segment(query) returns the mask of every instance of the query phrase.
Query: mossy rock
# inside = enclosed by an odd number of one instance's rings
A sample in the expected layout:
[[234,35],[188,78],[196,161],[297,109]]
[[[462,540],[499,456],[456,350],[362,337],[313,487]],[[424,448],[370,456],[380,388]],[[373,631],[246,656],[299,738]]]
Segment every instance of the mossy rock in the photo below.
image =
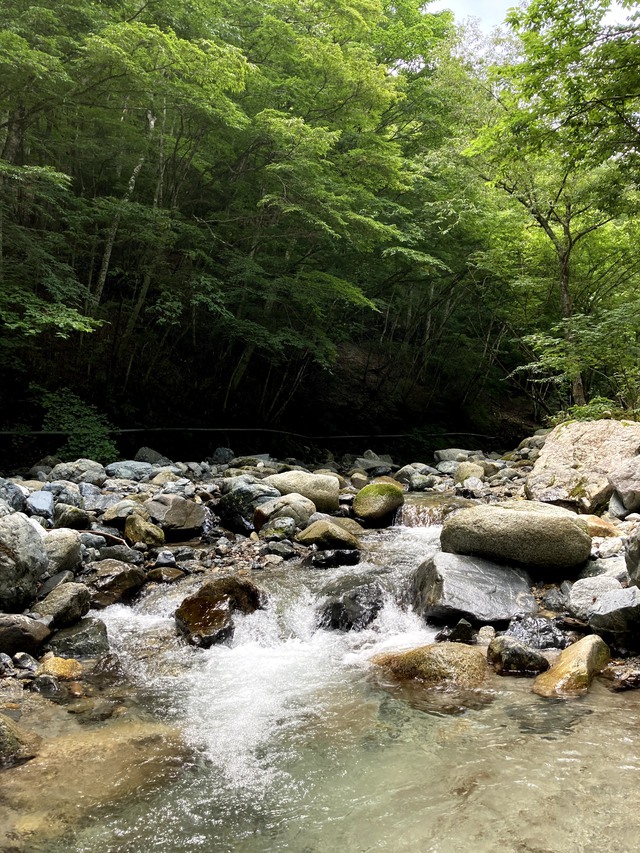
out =
[[445,642],[428,645],[402,652],[396,652],[377,655],[373,659],[373,663],[381,667],[397,680],[417,680],[431,687],[475,688],[482,684],[487,674],[485,655],[478,649],[460,643]]
[[372,483],[362,488],[354,498],[353,509],[356,516],[371,525],[388,523],[392,521],[394,513],[404,504],[404,494],[402,489],[398,484],[386,483]]

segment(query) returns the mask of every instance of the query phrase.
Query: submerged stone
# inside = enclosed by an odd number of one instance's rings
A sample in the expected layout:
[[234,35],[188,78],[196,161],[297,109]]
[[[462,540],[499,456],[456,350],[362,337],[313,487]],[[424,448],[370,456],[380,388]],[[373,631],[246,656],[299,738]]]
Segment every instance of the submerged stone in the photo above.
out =
[[486,678],[486,663],[484,654],[476,648],[462,644],[445,642],[432,644],[402,652],[381,654],[374,657],[371,661],[399,680],[418,680],[431,687],[453,687],[472,688],[480,686]]
[[234,612],[251,613],[262,607],[263,593],[252,583],[239,577],[229,576],[210,581],[203,586],[193,595],[185,598],[175,613],[175,620],[178,633],[184,637],[189,644],[206,648],[216,643],[224,642],[232,636],[234,629],[232,616]]

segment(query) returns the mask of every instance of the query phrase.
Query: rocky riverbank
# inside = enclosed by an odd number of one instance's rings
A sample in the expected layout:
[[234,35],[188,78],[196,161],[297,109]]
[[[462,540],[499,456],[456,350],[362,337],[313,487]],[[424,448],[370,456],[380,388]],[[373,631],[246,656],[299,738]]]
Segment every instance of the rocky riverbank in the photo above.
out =
[[[565,425],[525,440],[517,450],[501,456],[457,449],[439,451],[433,460],[401,466],[367,451],[362,457],[329,458],[313,471],[295,459],[276,461],[267,456],[238,457],[222,447],[206,462],[174,463],[144,447],[134,459],[104,467],[88,459],[65,463],[46,458],[22,476],[0,479],[0,749],[2,790],[11,816],[7,845],[58,832],[86,812],[55,802],[50,810],[37,805],[37,779],[51,773],[62,779],[72,763],[96,750],[113,755],[113,765],[91,804],[110,802],[122,795],[119,775],[137,778],[134,769],[155,760],[154,785],[168,779],[184,753],[179,732],[145,717],[121,677],[100,610],[170,586],[181,593],[175,613],[175,635],[196,648],[230,641],[238,613],[252,613],[268,604],[259,578],[271,570],[301,571],[354,566],[366,550],[366,532],[388,525],[399,515],[406,524],[416,520],[416,502],[404,505],[406,492],[420,493],[429,509],[420,519],[442,523],[441,548],[420,566],[400,598],[431,623],[442,623],[438,644],[374,658],[371,675],[382,683],[410,680],[429,690],[480,689],[494,671],[503,676],[535,676],[531,689],[540,696],[574,697],[586,691],[597,672],[618,690],[639,685],[640,674],[633,657],[640,648],[640,539],[640,424],[601,421]],[[384,594],[376,578],[355,577],[345,568],[344,576],[318,605],[317,625],[327,630],[358,631],[374,623]]]

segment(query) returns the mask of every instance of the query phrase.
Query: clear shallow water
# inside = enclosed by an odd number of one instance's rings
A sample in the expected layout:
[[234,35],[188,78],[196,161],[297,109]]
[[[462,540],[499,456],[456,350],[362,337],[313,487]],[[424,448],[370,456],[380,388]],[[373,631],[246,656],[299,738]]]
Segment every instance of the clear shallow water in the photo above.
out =
[[[183,729],[196,757],[172,787],[106,814],[57,848],[92,853],[151,850],[172,853],[185,850],[239,853],[365,851],[440,853],[511,851],[562,853],[637,851],[640,822],[635,804],[640,784],[640,694],[612,694],[599,684],[581,701],[548,701],[530,694],[530,681],[495,678],[470,709],[448,708],[418,692],[388,691],[371,679],[370,657],[382,650],[409,647],[432,641],[434,632],[399,604],[396,597],[414,568],[437,546],[438,528],[400,528],[367,537],[373,562],[327,572],[289,569],[252,575],[271,595],[268,609],[240,619],[232,644],[204,651],[181,647],[173,638],[173,612],[187,590],[163,587],[132,609],[116,606],[104,612],[113,644],[143,693],[146,706]],[[323,587],[345,572],[377,576],[390,595],[374,626],[364,632],[343,634],[316,629],[318,598]]]

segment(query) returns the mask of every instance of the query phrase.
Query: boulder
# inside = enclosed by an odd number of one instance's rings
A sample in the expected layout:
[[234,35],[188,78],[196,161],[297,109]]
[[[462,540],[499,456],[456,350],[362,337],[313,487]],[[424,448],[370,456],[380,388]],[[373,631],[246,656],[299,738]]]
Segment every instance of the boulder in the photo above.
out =
[[356,550],[338,549],[331,549],[318,551],[305,559],[302,565],[305,568],[310,567],[323,570],[340,566],[357,565],[360,561],[360,552]]
[[51,575],[66,571],[76,572],[82,564],[81,545],[80,535],[77,530],[66,528],[59,528],[46,533],[43,543],[49,561],[48,570]]
[[442,549],[447,552],[473,555],[524,566],[529,569],[562,570],[576,568],[589,558],[591,550],[591,539],[572,513],[557,507],[549,507],[542,503],[523,501],[508,501],[499,505],[480,505],[461,510],[445,520],[441,536]]
[[42,740],[40,736],[24,729],[7,716],[0,713],[0,769],[17,765],[34,758],[38,751]]
[[106,478],[105,468],[99,463],[92,460],[82,458],[72,462],[63,462],[56,465],[49,474],[49,481],[66,481],[74,483],[89,483],[96,486],[100,486],[105,482]]
[[621,589],[618,584],[618,588],[602,593],[594,603],[588,614],[588,622],[592,630],[605,636],[607,641],[619,647],[624,647],[636,650],[640,647],[640,589],[636,586]]
[[303,496],[295,493],[290,493],[267,501],[257,506],[254,513],[253,522],[255,528],[258,533],[266,523],[280,517],[286,516],[294,519],[296,526],[301,529],[307,526],[310,518],[316,511],[315,503]]
[[534,500],[565,505],[590,514],[606,506],[614,490],[608,478],[627,461],[637,455],[640,448],[640,423],[611,420],[576,421],[558,425],[548,436],[532,471],[527,477],[526,490],[528,497]]
[[25,489],[6,479],[0,477],[0,500],[4,501],[10,508],[12,512],[24,512],[28,496],[28,493]]
[[88,529],[91,525],[93,519],[90,513],[86,510],[70,504],[60,503],[56,503],[54,514],[54,528],[67,528],[79,530]]
[[317,510],[323,512],[329,512],[336,511],[339,507],[339,483],[335,476],[322,474],[314,474],[303,471],[294,470],[268,476],[264,479],[264,483],[277,489],[281,495],[285,495],[295,493],[303,496],[313,502]]
[[134,461],[148,463],[155,466],[165,466],[172,465],[172,461],[167,457],[163,455],[151,448],[144,446],[135,453]]
[[499,675],[536,675],[547,670],[549,666],[548,660],[538,651],[524,644],[512,637],[503,635],[493,639],[489,645],[487,652],[487,661]]
[[610,655],[608,647],[600,637],[595,635],[588,635],[564,650],[554,665],[535,679],[532,689],[534,693],[544,697],[571,696],[577,696],[586,693],[595,675],[603,669],[609,661]]
[[149,515],[139,502],[130,498],[125,498],[117,501],[105,509],[101,520],[103,524],[112,525],[121,529],[129,516],[134,513],[141,514],[144,519],[148,519]]
[[506,622],[518,613],[534,613],[537,607],[529,588],[528,577],[521,571],[499,565],[483,559],[437,552],[417,568],[412,581],[412,601],[415,611],[427,619],[452,623],[463,617],[475,622],[491,623]]
[[434,454],[435,463],[452,462],[462,462],[467,460],[475,452],[457,448],[446,448],[448,449],[436,450]]
[[145,573],[140,567],[131,565],[114,559],[108,559],[88,564],[89,574],[86,581],[91,590],[91,603],[93,607],[104,608],[114,603],[130,601],[146,580]]
[[189,644],[206,648],[229,639],[234,632],[233,616],[234,612],[251,613],[260,608],[263,602],[263,594],[253,583],[235,576],[214,579],[204,584],[195,594],[185,598],[175,613],[175,620],[178,633],[186,639]]
[[90,610],[91,594],[86,585],[81,583],[64,583],[55,588],[45,599],[37,604],[37,611],[43,616],[52,616],[52,628],[61,628],[70,626],[78,622]]
[[124,534],[127,540],[133,544],[140,542],[152,547],[160,547],[164,544],[165,538],[163,530],[155,524],[145,520],[142,516],[137,513],[133,513],[126,518]]
[[371,483],[360,490],[356,495],[353,502],[353,510],[356,516],[364,520],[367,524],[372,525],[389,523],[393,518],[394,513],[404,504],[404,494],[400,486],[389,483]]
[[361,630],[372,623],[383,606],[384,600],[384,592],[378,583],[359,583],[353,584],[353,579],[346,583],[346,590],[344,581],[340,581],[332,588],[325,590],[326,598],[321,606],[321,612],[319,622],[320,627],[343,631]]
[[40,516],[47,519],[52,519],[54,512],[54,496],[49,492],[44,491],[40,489],[31,493],[27,499],[26,504],[26,511],[31,515]]
[[282,516],[269,521],[261,529],[259,535],[260,539],[267,541],[271,541],[290,540],[294,538],[297,529],[295,520],[292,517]]
[[131,460],[116,462],[105,467],[106,474],[109,478],[139,481],[151,474],[153,470],[153,465],[147,462]]
[[316,545],[320,550],[347,549],[360,549],[361,545],[355,536],[341,526],[329,520],[318,520],[296,535],[296,540],[304,545]]
[[74,626],[60,630],[52,637],[48,645],[56,656],[74,658],[97,657],[109,651],[109,644],[106,626],[102,620],[95,618],[83,618]]
[[640,586],[640,527],[630,536],[626,544],[625,551],[625,561],[631,584],[635,586]]
[[177,531],[188,531],[200,529],[204,523],[206,516],[205,508],[201,505],[175,494],[160,494],[144,502],[144,506],[150,517],[160,525],[164,530]]
[[475,688],[482,684],[486,676],[486,665],[485,656],[480,650],[464,644],[444,642],[432,644],[402,652],[380,654],[372,658],[372,662],[398,680],[418,680],[431,687]]
[[572,615],[581,620],[586,620],[601,597],[605,594],[622,588],[619,582],[613,578],[605,575],[579,579],[572,585],[567,603],[567,608]]
[[32,602],[35,597],[39,580],[48,567],[48,560],[43,541],[44,531],[28,519],[26,515],[17,512],[0,519],[0,611],[15,612],[22,610]]
[[454,482],[457,484],[463,484],[468,478],[474,478],[483,481],[485,476],[485,471],[483,466],[470,461],[466,461],[459,464],[454,474]]
[[246,535],[254,530],[253,521],[256,510],[261,505],[281,497],[280,493],[275,487],[260,483],[248,481],[243,478],[237,478],[238,482],[233,484],[230,490],[223,495],[216,507],[216,512],[219,516],[222,524],[232,531]]
[[0,613],[0,652],[12,656],[19,652],[25,652],[29,654],[36,654],[40,648],[51,635],[51,629],[47,623],[25,615]]

